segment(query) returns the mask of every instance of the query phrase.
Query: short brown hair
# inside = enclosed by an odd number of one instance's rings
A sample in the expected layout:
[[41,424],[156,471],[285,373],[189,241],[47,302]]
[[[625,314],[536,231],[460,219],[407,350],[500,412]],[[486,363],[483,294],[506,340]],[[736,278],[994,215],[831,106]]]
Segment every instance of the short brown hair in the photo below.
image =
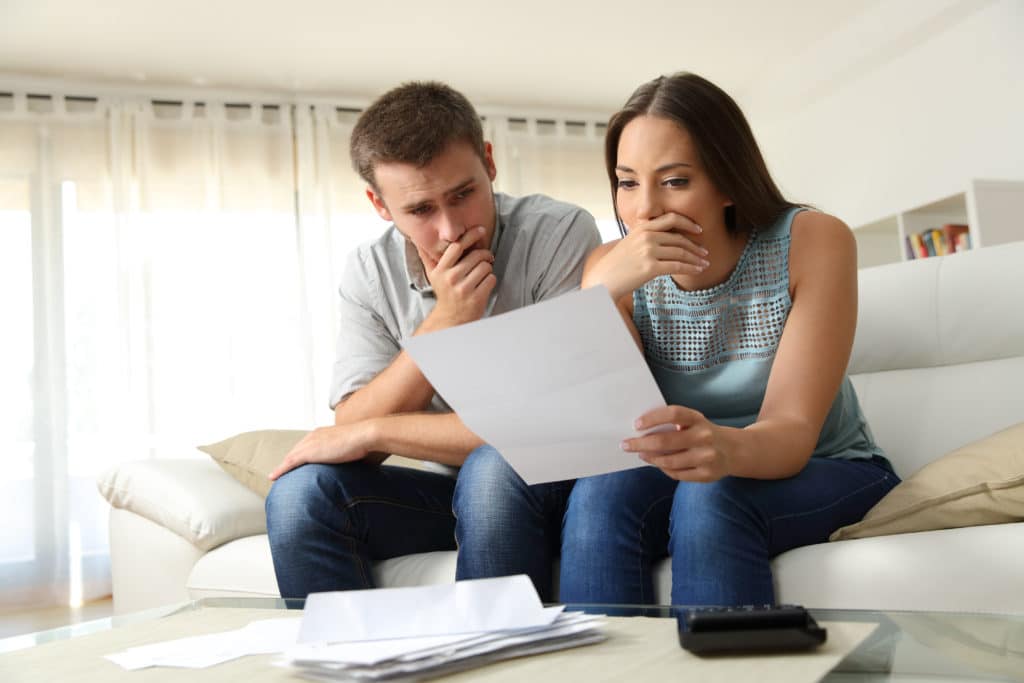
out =
[[[732,235],[771,225],[785,210],[797,205],[785,199],[771,177],[751,129],[740,108],[730,96],[711,82],[692,73],[681,72],[672,75],[659,77],[640,86],[630,97],[621,110],[611,117],[605,137],[605,160],[617,219],[616,190],[618,182],[616,172],[619,139],[625,126],[638,116],[651,115],[671,120],[688,132],[700,155],[702,164],[714,186],[734,203],[725,209],[725,226]],[[619,219],[620,230],[625,234],[625,228]]]
[[360,116],[353,130],[350,141],[350,152],[353,168],[369,184],[376,189],[374,170],[376,164],[383,162],[405,162],[422,168],[444,151],[452,142],[461,141],[471,144],[481,159],[485,160],[485,148],[480,118],[467,98],[449,86],[435,81],[405,83],[387,92],[370,105]]

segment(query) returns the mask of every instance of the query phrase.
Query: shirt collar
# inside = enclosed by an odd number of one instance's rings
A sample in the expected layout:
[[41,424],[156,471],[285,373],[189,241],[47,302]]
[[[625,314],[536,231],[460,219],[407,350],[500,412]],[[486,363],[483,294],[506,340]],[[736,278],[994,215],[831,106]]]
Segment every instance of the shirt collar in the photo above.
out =
[[[432,294],[433,290],[426,276],[425,269],[414,244],[408,238],[404,238],[405,246],[405,261],[411,289],[421,294]],[[495,227],[490,246],[491,254],[496,254],[502,231],[501,218],[497,203],[497,194],[494,192],[495,212]]]

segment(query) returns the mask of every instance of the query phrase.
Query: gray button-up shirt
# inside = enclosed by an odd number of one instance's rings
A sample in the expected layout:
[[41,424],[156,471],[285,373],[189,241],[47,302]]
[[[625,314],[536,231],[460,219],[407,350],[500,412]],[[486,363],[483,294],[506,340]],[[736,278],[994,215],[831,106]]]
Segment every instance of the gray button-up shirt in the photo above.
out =
[[[401,350],[400,340],[412,335],[437,302],[414,246],[392,224],[381,237],[357,247],[347,258],[340,286],[340,326],[330,396],[330,408],[365,385],[389,365]],[[497,282],[488,304],[488,315],[500,314],[579,288],[585,256],[601,242],[593,216],[581,208],[540,195],[515,198],[495,192],[497,222],[491,245]],[[436,394],[429,409],[441,412],[451,410]]]

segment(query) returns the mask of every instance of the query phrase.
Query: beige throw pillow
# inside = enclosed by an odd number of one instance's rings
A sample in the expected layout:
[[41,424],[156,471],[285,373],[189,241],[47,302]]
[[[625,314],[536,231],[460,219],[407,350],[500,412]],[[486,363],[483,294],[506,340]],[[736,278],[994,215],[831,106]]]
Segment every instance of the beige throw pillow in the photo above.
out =
[[283,461],[285,455],[309,432],[298,430],[262,430],[242,433],[217,443],[199,446],[199,450],[208,454],[229,474],[253,491],[266,498],[272,483],[266,476]]
[[1024,520],[1024,422],[958,449],[927,465],[896,487],[868,512],[861,522],[838,529],[829,538],[833,541],[920,531],[1012,522]]

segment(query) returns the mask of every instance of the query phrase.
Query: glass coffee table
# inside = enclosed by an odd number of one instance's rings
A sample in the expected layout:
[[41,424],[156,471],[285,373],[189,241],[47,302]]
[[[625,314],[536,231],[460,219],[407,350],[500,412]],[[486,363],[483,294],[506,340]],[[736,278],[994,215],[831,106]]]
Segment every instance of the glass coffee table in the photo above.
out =
[[[229,680],[298,680],[289,671],[268,666],[271,655],[254,656],[202,670],[152,669],[134,672],[102,668],[110,664],[102,656],[142,643],[237,628],[253,620],[287,615],[286,610],[301,610],[304,601],[257,598],[211,598],[0,640],[0,680],[127,680]],[[810,609],[817,622],[856,622],[876,625],[874,631],[824,677],[824,681],[1024,681],[1024,615],[1007,615]],[[674,631],[674,619],[679,610],[673,607],[605,605],[568,605],[568,609],[606,614],[610,617],[646,617],[645,622],[661,627],[660,632]],[[562,666],[534,667],[529,677],[561,681],[574,679]],[[456,674],[451,680],[477,680],[498,667],[513,665],[516,660]],[[607,680],[622,679],[609,670]],[[672,626],[649,619],[673,620]],[[525,658],[551,664],[553,659]],[[587,680],[603,680],[591,673]],[[615,619],[618,625],[632,621]]]

